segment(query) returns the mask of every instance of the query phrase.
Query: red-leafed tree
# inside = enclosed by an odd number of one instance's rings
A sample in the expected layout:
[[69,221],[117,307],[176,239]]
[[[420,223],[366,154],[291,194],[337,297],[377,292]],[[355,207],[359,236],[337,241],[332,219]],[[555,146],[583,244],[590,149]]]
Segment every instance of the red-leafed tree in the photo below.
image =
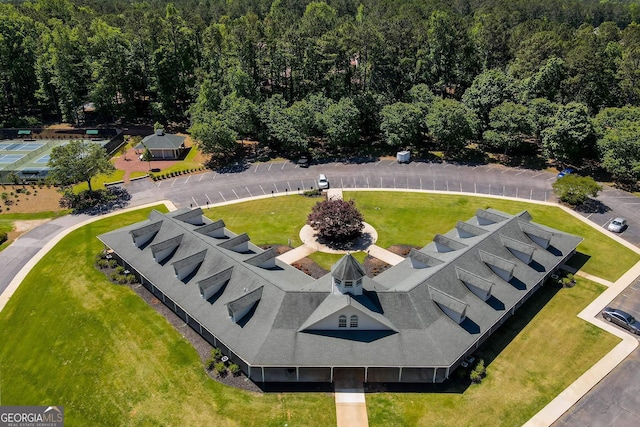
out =
[[362,214],[358,211],[353,200],[346,201],[342,200],[326,200],[316,204],[313,208],[307,219],[307,224],[311,226],[317,233],[320,239],[334,242],[344,242],[358,237],[364,228],[363,218]]

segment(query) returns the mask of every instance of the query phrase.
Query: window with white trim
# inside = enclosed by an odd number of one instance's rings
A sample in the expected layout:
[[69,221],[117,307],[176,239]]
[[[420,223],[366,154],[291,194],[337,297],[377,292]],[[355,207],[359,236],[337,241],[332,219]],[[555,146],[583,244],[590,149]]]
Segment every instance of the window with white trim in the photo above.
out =
[[340,315],[339,318],[339,322],[338,327],[341,328],[346,328],[347,326],[347,317],[344,315]]
[[357,328],[358,326],[358,318],[356,315],[352,315],[350,318],[350,328]]

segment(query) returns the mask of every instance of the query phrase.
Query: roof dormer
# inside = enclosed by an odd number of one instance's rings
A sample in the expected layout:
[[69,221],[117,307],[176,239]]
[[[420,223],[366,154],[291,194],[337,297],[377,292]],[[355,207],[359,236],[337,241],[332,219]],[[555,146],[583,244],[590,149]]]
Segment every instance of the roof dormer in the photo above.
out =
[[244,261],[248,264],[265,269],[271,269],[276,267],[276,258],[277,254],[275,248],[271,247],[263,252],[256,255]]
[[132,230],[129,232],[133,239],[134,244],[139,248],[151,240],[161,228],[163,221],[161,220],[146,225],[142,227]]
[[513,275],[516,265],[512,262],[505,259],[489,253],[484,251],[479,251],[480,257],[483,262],[497,275],[507,282],[509,282],[513,277]]
[[225,284],[227,284],[231,278],[233,270],[233,265],[215,274],[197,282],[202,298],[206,300],[210,299],[210,298],[221,290]]
[[174,262],[173,265],[176,276],[180,281],[187,277],[195,271],[202,263],[204,261],[207,250],[205,249],[201,251],[179,260]]
[[535,225],[531,223],[527,222],[518,221],[520,228],[531,240],[544,249],[547,249],[553,236],[553,233],[549,231]]
[[486,301],[491,297],[491,293],[493,285],[493,282],[482,277],[468,271],[460,268],[456,266],[455,268],[458,279],[463,282],[466,287],[473,293],[477,296],[484,301]]
[[251,291],[245,290],[244,294],[235,300],[226,304],[229,316],[234,323],[238,323],[242,318],[248,314],[251,310],[261,299],[263,290],[263,286],[261,286]]
[[489,225],[504,221],[508,219],[508,218],[490,211],[482,209],[478,209],[476,212],[476,217],[479,225]]
[[156,262],[161,263],[179,247],[185,234],[181,234],[171,238],[155,244],[151,245],[150,249],[153,256]]
[[436,248],[437,252],[442,253],[450,252],[463,249],[467,247],[466,245],[459,242],[450,238],[440,234],[436,234],[433,240]]
[[219,247],[230,250],[240,253],[245,253],[249,251],[248,244],[250,239],[246,232],[242,234],[237,236],[229,239],[217,245],[220,246]]
[[429,286],[428,288],[431,299],[434,301],[443,312],[458,324],[462,323],[466,317],[466,311],[468,304],[444,292]]
[[198,226],[204,224],[203,218],[203,214],[202,209],[198,207],[194,209],[188,209],[184,212],[175,215],[174,218],[183,222]]
[[503,235],[500,235],[500,238],[504,246],[515,256],[519,259],[526,264],[531,263],[535,251],[535,247],[531,245],[527,244],[515,239],[513,239]]
[[225,224],[223,220],[219,220],[212,223],[196,228],[194,231],[214,238],[225,238],[226,236],[224,230]]
[[412,248],[408,255],[411,265],[414,269],[421,269],[429,267],[434,267],[440,265],[445,262],[441,260],[428,255],[413,248]]

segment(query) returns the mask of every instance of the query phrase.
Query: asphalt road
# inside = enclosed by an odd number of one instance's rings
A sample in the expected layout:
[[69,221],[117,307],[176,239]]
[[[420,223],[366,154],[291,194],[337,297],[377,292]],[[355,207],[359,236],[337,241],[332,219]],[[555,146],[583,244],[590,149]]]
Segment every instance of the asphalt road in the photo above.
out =
[[[347,190],[356,188],[387,189],[414,189],[453,192],[460,192],[518,198],[524,200],[557,201],[550,185],[557,179],[556,175],[548,172],[491,165],[472,166],[451,164],[416,162],[401,164],[394,160],[381,160],[356,164],[330,163],[312,166],[306,169],[287,161],[250,164],[244,169],[240,168],[221,173],[213,172],[174,178],[155,182],[147,180],[134,181],[126,186],[135,203],[145,203],[164,198],[171,199],[178,207],[199,206],[256,196],[283,193],[296,193],[317,186],[316,179],[319,173],[326,174],[332,187],[340,187]],[[620,236],[640,247],[640,198],[606,186],[589,211],[580,213],[599,226],[605,227],[613,217],[620,216],[627,218],[629,226]]]

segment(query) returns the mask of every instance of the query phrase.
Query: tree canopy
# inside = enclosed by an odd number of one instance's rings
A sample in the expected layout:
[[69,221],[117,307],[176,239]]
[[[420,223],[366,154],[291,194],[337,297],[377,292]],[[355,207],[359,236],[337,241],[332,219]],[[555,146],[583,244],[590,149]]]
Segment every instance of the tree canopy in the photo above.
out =
[[72,140],[69,144],[53,147],[48,164],[50,170],[49,174],[56,183],[63,186],[72,185],[81,182],[86,182],[90,193],[92,192],[91,179],[99,174],[107,174],[112,173],[115,169],[113,165],[109,160],[107,152],[99,144],[93,143],[87,143],[77,140]]
[[[0,2],[0,127],[34,126],[42,122],[63,121],[79,124],[88,118],[88,107],[94,108],[96,122],[163,122],[190,129],[205,150],[226,157],[236,152],[235,138],[254,139],[281,155],[292,156],[317,149],[322,153],[352,153],[367,145],[387,153],[401,147],[428,149],[432,140],[448,149],[448,156],[471,141],[491,150],[512,151],[525,139],[544,145],[545,153],[562,162],[582,163],[584,156],[596,159],[595,138],[587,129],[594,116],[607,108],[640,107],[640,9],[636,1],[488,0],[447,2],[442,0],[395,0],[392,8],[387,0],[296,1],[292,0],[210,1],[183,0],[142,2],[83,0],[35,0],[28,2]],[[446,134],[441,110],[455,106],[439,102],[462,102],[476,118],[472,119],[456,105],[456,117],[467,117]],[[524,107],[529,111],[531,129],[527,129]],[[503,113],[511,115],[509,120],[498,117]]]

